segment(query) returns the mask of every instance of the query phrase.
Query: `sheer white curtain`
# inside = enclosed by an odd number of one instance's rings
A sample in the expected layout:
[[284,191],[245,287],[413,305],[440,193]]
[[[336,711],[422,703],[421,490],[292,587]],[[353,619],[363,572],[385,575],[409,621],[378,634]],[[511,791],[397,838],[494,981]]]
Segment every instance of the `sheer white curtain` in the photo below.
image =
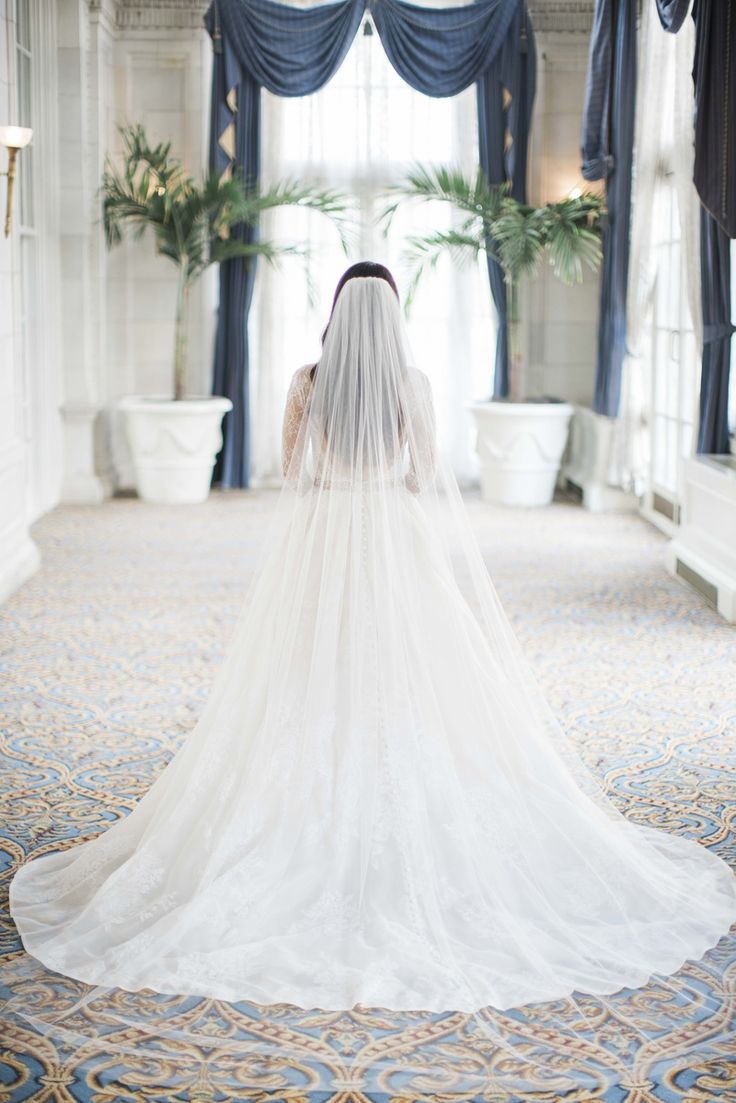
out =
[[[640,31],[630,270],[628,294],[628,341],[630,353],[624,364],[620,413],[616,428],[610,481],[641,494],[645,487],[651,458],[652,432],[652,339],[655,290],[659,281],[668,280],[667,300],[660,294],[660,306],[679,311],[677,318],[669,319],[667,327],[671,333],[694,333],[698,350],[702,343],[702,322],[700,305],[699,204],[692,180],[694,148],[692,70],[695,32],[689,19],[677,35],[667,34],[661,27],[653,4],[643,5]],[[667,212],[674,208],[678,232],[673,235]]]
[[[399,180],[413,162],[455,163],[472,172],[478,164],[475,87],[452,99],[431,99],[412,90],[391,68],[377,34],[364,34],[365,24],[338,73],[324,89],[309,97],[291,100],[264,94],[263,143],[263,174],[266,181],[289,177],[340,190],[352,198],[354,219],[349,256],[343,253],[335,230],[326,219],[302,210],[280,210],[266,221],[262,231],[283,241],[306,242],[310,250],[307,260],[287,259],[276,270],[260,264],[252,313],[253,353],[253,476],[255,485],[280,481],[280,425],[288,382],[296,368],[319,357],[321,332],[327,319],[336,282],[347,265],[361,259],[380,260],[392,269],[403,294],[407,273],[404,255],[407,235],[450,225],[451,212],[444,207],[419,207],[399,211],[386,238],[376,220],[387,203],[386,187]],[[430,376],[436,401],[440,444],[461,482],[472,482],[477,474],[466,402],[490,394],[495,346],[495,316],[484,262],[461,267],[446,258],[423,279],[407,324],[415,364]]]

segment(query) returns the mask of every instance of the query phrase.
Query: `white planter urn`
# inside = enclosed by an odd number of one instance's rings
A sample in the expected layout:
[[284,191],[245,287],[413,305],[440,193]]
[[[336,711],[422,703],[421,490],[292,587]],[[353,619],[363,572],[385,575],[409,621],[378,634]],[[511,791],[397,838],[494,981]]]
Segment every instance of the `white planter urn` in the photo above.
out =
[[523,402],[487,401],[474,403],[469,406],[474,418],[477,432],[476,450],[479,457],[481,493],[484,500],[492,503],[531,507],[548,505],[552,499],[563,453],[565,449],[573,407],[564,402]]
[[162,397],[130,396],[121,400],[119,407],[123,414],[135,471],[137,492],[143,501],[159,504],[190,504],[207,500],[216,455],[222,445],[221,421],[223,417],[232,407],[231,401],[224,397],[196,397],[175,401]]

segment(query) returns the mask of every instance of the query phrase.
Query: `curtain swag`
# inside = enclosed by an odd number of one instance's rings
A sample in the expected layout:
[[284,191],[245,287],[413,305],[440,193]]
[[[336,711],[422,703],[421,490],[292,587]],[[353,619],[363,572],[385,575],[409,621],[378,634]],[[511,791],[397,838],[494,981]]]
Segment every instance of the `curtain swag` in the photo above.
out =
[[691,0],[655,0],[657,12],[663,29],[672,33],[676,33],[681,28],[687,15]]
[[[210,142],[210,165],[221,173],[239,172],[253,185],[258,182],[260,165],[260,88],[281,96],[303,96],[315,92],[330,80],[344,59],[366,11],[370,13],[391,65],[411,87],[431,97],[450,97],[477,83],[481,167],[492,184],[508,181],[516,197],[525,198],[527,147],[536,78],[536,63],[533,34],[523,0],[477,0],[465,6],[442,9],[424,7],[399,0],[342,0],[306,8],[268,0],[214,0],[205,17],[214,52]],[[234,404],[223,425],[224,444],[215,469],[215,481],[227,487],[248,486],[249,440],[247,319],[253,292],[256,265],[237,258],[220,265],[220,291],[213,392],[229,396]],[[490,285],[499,320],[493,393],[506,395],[508,386],[505,286],[498,265],[489,261]],[[240,231],[246,240],[256,233],[252,228]]]

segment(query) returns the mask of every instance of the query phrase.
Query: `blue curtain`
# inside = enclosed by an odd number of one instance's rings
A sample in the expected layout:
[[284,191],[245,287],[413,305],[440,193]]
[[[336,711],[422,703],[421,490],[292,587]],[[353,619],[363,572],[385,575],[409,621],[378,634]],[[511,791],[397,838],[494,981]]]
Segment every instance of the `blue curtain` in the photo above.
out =
[[608,213],[602,241],[603,257],[601,276],[595,387],[593,407],[599,413],[615,417],[619,409],[622,366],[626,351],[626,303],[629,257],[631,186],[637,63],[637,0],[597,0],[590,47],[582,133],[582,172],[586,181],[605,180]]
[[[213,378],[213,394],[228,396],[234,405],[223,421],[223,446],[217,458],[212,481],[226,487],[243,487],[248,485],[250,450],[249,350],[246,326],[255,284],[255,264],[237,258],[219,266],[219,300]],[[212,165],[221,172],[231,172],[236,164],[244,178],[252,183],[258,181],[260,165],[260,87],[251,79],[245,76],[237,86],[237,92],[230,95],[230,103],[237,108],[240,125],[236,127],[233,121],[221,128],[221,116],[212,119],[210,157]],[[232,236],[247,242],[255,241],[257,230],[252,226],[242,226],[232,229]],[[213,80],[220,80],[224,91],[225,67],[220,63],[224,56],[215,54]],[[213,110],[228,100],[213,97]]]
[[705,209],[701,207],[700,231],[701,235],[701,298],[703,318],[703,347],[700,394],[700,417],[698,437],[698,453],[729,453],[728,411],[731,352],[731,335],[736,331],[730,319],[731,303],[730,240],[719,224]]
[[[512,195],[522,202],[526,200],[528,144],[536,85],[536,53],[532,28],[525,7],[519,7],[514,14],[514,19],[502,49],[477,82],[480,166],[490,184],[509,183]],[[509,393],[507,309],[506,288],[502,270],[496,261],[488,257],[487,264],[492,295],[497,312],[498,326],[493,383],[493,396],[502,397]]]
[[736,139],[734,121],[736,117],[736,7],[732,0],[695,0],[693,14],[695,22],[696,42],[693,74],[695,102],[695,150],[694,181],[702,203],[730,238],[736,237]]
[[[730,238],[736,237],[736,166],[733,119],[736,112],[736,15],[730,0],[696,0],[693,6],[696,40],[693,72],[695,119],[695,153],[694,182],[702,204],[700,222],[701,297],[703,320],[703,346],[700,389],[700,419],[698,435],[698,452],[715,454],[729,452],[728,417],[732,325],[731,320],[731,289]],[[684,23],[690,0],[656,0],[660,22],[665,30],[676,33]]]
[[[526,172],[526,152],[535,76],[533,41],[522,0],[478,0],[462,8],[430,9],[396,0],[343,0],[304,9],[269,0],[214,0],[204,20],[213,41],[214,56],[210,148],[211,165],[222,171],[242,173],[251,183],[258,180],[260,133],[260,88],[285,97],[311,94],[327,82],[342,63],[368,6],[391,64],[412,87],[431,96],[452,96],[478,80],[481,156],[484,169],[493,182],[510,179],[517,195],[523,195]],[[229,396],[235,406],[224,422],[224,445],[215,470],[215,480],[228,487],[248,485],[249,450],[247,321],[256,266],[237,259],[222,264],[214,378],[215,392]],[[502,393],[507,385],[504,286],[491,271],[491,287],[499,313],[501,337],[497,354],[496,387]],[[510,151],[504,153],[507,135],[511,138]]]
[[698,451],[702,453],[729,453],[728,405],[731,370],[731,288],[730,239],[736,237],[736,140],[734,136],[734,121],[736,110],[736,11],[731,0],[695,0],[693,12],[697,32],[693,75],[695,100],[695,153],[694,182],[701,200],[701,291],[703,315],[703,349],[701,375]]
[[[360,23],[364,0],[353,0],[324,7],[308,9],[291,8],[266,0],[245,3],[216,0],[205,15],[205,23],[214,43],[210,141],[210,165],[221,172],[239,172],[251,185],[258,182],[260,167],[260,87],[281,95],[306,95],[327,82],[341,64]],[[239,257],[220,265],[220,287],[212,392],[230,397],[234,407],[223,421],[223,445],[214,468],[213,481],[227,488],[248,487],[250,463],[250,420],[248,318],[254,288],[256,265]],[[242,240],[255,240],[256,227],[243,227],[237,231]]]

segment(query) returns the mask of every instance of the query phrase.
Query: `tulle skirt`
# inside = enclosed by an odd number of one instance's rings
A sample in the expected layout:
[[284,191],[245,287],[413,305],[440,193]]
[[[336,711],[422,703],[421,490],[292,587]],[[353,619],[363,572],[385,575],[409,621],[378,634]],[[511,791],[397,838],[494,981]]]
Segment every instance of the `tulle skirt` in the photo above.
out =
[[280,518],[221,671],[198,726],[132,813],[96,839],[24,864],[11,883],[11,909],[27,950],[47,967],[94,985],[310,1008],[501,1009],[583,993],[606,994],[643,984],[652,973],[670,974],[714,945],[736,918],[736,880],[722,861],[695,842],[626,822],[588,777],[542,700],[476,553],[454,538],[465,521],[456,502],[441,521],[434,505],[398,487],[294,494]]

